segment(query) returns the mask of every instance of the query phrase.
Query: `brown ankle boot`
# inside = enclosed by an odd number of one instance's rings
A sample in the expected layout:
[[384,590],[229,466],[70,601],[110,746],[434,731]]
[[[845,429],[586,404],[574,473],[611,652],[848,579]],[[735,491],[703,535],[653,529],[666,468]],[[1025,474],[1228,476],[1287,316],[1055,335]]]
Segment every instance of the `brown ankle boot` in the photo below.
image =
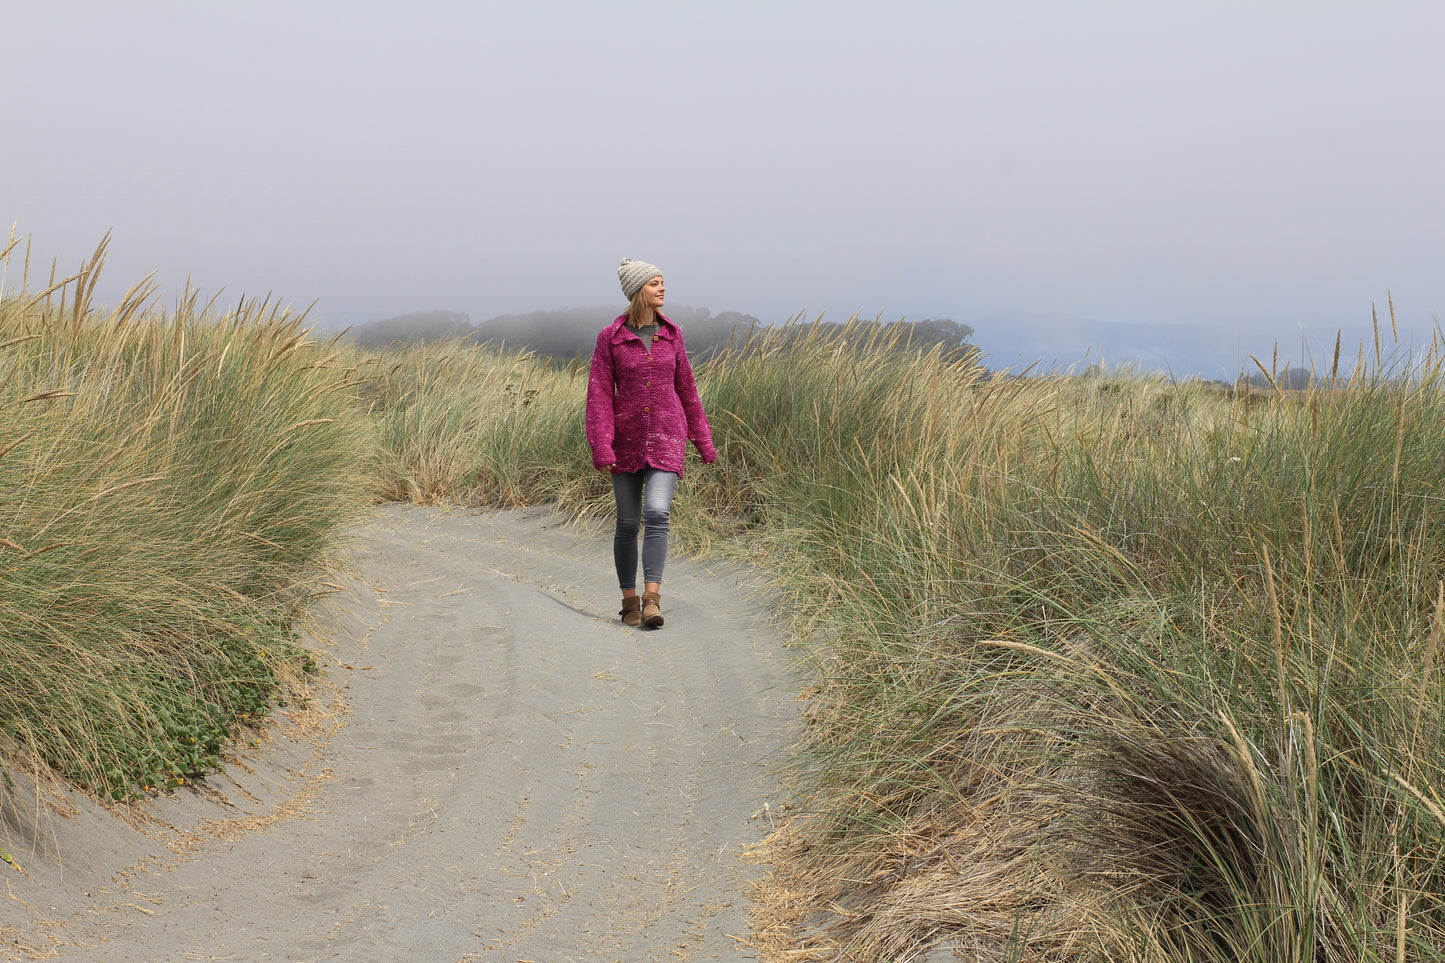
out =
[[620,614],[623,623],[629,626],[639,626],[642,620],[642,599],[636,596],[623,598]]
[[660,596],[658,592],[644,592],[642,599],[641,619],[649,627],[657,628],[665,624],[660,608]]

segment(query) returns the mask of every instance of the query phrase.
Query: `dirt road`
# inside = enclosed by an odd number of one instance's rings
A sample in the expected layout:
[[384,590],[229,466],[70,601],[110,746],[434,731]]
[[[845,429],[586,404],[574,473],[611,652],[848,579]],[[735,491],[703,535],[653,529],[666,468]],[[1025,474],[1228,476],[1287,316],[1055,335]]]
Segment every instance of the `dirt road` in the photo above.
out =
[[323,649],[339,699],[280,719],[271,746],[234,766],[203,793],[184,793],[151,807],[151,821],[131,828],[71,797],[66,817],[13,791],[1,807],[8,839],[27,832],[38,842],[16,855],[27,872],[4,876],[11,898],[0,912],[0,946],[20,958],[55,951],[63,959],[117,963],[208,960],[495,961],[747,960],[747,878],[760,870],[739,860],[739,853],[767,831],[766,805],[779,805],[775,764],[798,714],[783,654],[740,570],[672,558],[664,587],[666,627],[651,632],[619,625],[608,532],[569,526],[540,510],[488,514],[388,508],[358,538],[352,597],[336,638]]

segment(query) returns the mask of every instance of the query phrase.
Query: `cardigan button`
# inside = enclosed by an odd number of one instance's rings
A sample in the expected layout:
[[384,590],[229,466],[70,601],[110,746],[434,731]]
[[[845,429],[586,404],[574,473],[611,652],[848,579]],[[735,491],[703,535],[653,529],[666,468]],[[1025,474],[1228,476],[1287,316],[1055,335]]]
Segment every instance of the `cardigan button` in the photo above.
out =
[[650,406],[644,406],[641,410],[645,413],[650,413]]

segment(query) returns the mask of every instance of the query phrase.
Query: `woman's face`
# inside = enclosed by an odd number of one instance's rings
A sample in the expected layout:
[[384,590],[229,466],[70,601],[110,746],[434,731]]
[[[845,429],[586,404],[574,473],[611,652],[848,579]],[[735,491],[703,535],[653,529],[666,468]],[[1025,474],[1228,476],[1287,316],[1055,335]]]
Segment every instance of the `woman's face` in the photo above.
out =
[[665,297],[665,284],[662,276],[657,276],[652,278],[644,284],[643,291],[645,303],[654,310],[658,310],[663,306]]

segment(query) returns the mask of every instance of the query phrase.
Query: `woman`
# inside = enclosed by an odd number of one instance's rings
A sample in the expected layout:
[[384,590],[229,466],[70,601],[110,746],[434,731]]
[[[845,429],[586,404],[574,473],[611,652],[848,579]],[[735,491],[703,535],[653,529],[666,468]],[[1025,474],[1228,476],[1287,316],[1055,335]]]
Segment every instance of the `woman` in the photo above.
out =
[[[692,441],[706,465],[718,458],[679,328],[660,313],[666,292],[662,273],[655,265],[623,258],[618,272],[624,296],[631,300],[628,310],[599,333],[591,362],[586,411],[586,431],[595,469],[611,475],[617,513],[613,555],[622,594],[621,620],[629,626],[662,627],[660,589],[668,546],[670,505],[683,470],[686,441]],[[645,524],[642,551],[644,591],[639,599],[636,585],[639,523]]]

